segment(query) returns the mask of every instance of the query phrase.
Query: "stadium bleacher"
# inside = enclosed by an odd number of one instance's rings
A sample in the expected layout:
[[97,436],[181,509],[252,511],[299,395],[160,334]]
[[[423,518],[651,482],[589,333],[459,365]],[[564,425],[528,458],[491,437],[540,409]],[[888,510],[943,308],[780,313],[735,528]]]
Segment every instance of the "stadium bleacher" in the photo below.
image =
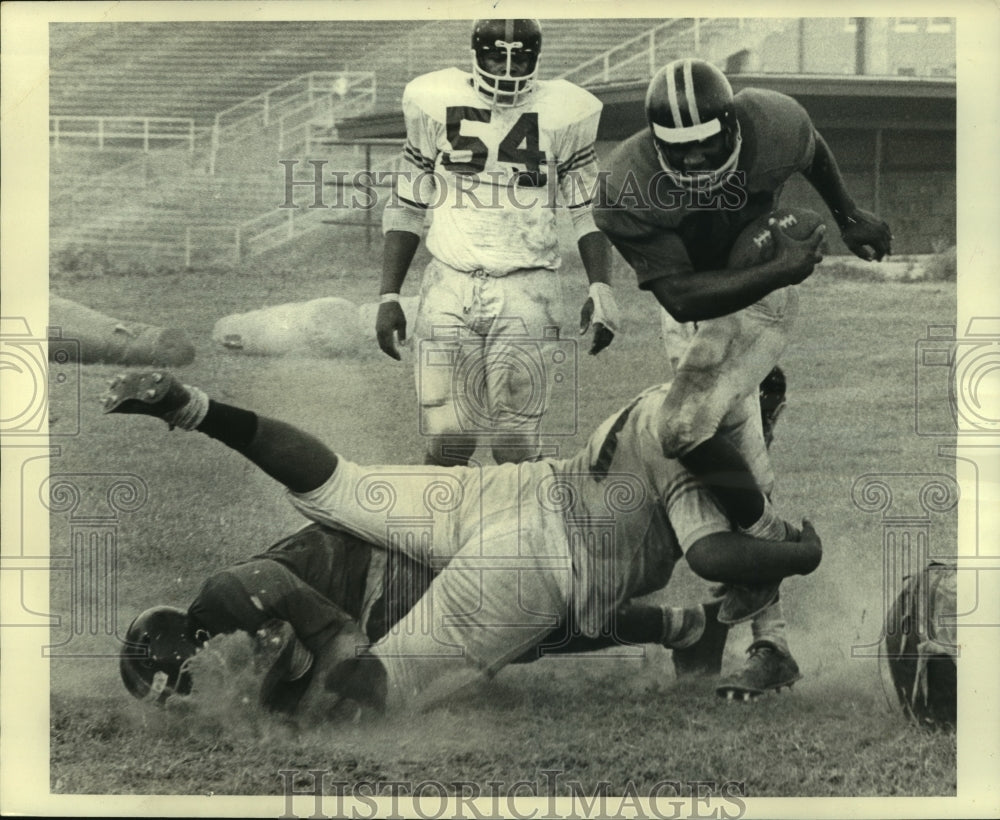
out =
[[[469,21],[452,21],[364,21],[53,24],[51,28],[50,74],[50,114],[60,115],[151,116],[190,117],[202,125],[209,125],[217,112],[309,71],[374,70],[379,88],[378,110],[397,108],[404,84],[415,75],[450,65],[468,67]],[[545,20],[543,76],[556,76],[624,40],[640,34],[661,20],[609,20],[596,27],[590,20]]]
[[[398,111],[403,88],[416,75],[451,65],[468,67],[470,21],[357,21],[262,22],[54,23],[50,28],[50,117],[189,117],[198,132],[191,145],[146,150],[115,145],[112,152],[97,149],[97,142],[60,140],[52,162],[50,228],[53,252],[87,246],[113,258],[148,255],[152,251],[171,261],[191,261],[193,241],[217,247],[205,257],[232,262],[240,226],[282,203],[281,177],[276,174],[275,128],[248,127],[245,135],[231,129],[228,137],[240,142],[205,159],[211,128],[218,114],[308,73],[322,71],[372,71],[377,84],[375,111]],[[555,77],[624,40],[637,36],[660,20],[609,20],[598,26],[587,20],[546,20],[542,76]]]

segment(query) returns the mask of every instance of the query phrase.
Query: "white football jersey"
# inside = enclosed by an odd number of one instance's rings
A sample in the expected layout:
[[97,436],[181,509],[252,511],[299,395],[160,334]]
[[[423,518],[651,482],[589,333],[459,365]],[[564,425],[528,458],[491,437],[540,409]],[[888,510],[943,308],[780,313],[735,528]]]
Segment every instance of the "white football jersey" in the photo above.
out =
[[560,500],[577,574],[575,594],[578,618],[584,629],[598,627],[597,619],[625,600],[661,588],[669,579],[675,564],[693,543],[709,534],[733,529],[712,495],[680,463],[663,455],[657,431],[669,383],[648,389],[600,425],[575,457],[552,463],[559,485],[546,495]]
[[419,76],[405,88],[403,100],[407,137],[404,153],[404,173],[397,181],[398,196],[429,211],[432,219],[426,242],[431,253],[443,263],[462,271],[483,270],[497,276],[522,268],[556,268],[560,265],[555,208],[560,202],[568,208],[588,207],[596,189],[597,165],[594,145],[602,103],[588,92],[564,80],[538,81],[524,104],[513,107],[492,106],[473,87],[471,75],[454,67]]

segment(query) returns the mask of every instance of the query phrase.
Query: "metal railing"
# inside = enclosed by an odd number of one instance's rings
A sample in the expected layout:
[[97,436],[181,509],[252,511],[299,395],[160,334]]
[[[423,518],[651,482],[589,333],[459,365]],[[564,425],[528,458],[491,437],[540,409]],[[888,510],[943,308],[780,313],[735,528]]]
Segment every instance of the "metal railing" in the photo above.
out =
[[654,64],[657,42],[657,38],[676,37],[680,32],[698,34],[703,21],[698,18],[684,18],[665,22],[638,36],[631,38],[563,73],[559,77],[583,86],[600,82],[609,82],[612,78],[612,70],[624,62],[631,62],[637,59],[644,60],[645,73],[638,76],[652,76],[659,66]]
[[[331,203],[338,203],[338,207],[279,207],[240,223],[235,232],[237,261],[273,248],[302,235],[332,224],[365,228],[366,247],[370,248],[375,233],[380,229],[381,221],[376,216],[376,206],[359,208],[347,207],[348,198],[343,190],[338,190],[330,199]],[[377,172],[390,170],[389,162],[375,163],[372,149],[386,149],[392,152],[394,160],[401,156],[402,140],[393,138],[375,138],[352,140],[326,138],[318,141],[321,145],[352,147],[363,153],[362,167],[357,169],[359,175],[366,175],[365,186],[370,189],[388,189],[391,185],[388,174],[383,179]],[[324,186],[336,186],[353,191],[353,184],[340,176],[331,174]],[[381,178],[372,177],[373,172]]]
[[193,119],[165,117],[61,116],[49,117],[49,133],[52,147],[58,150],[63,143],[83,141],[90,143],[95,141],[101,150],[110,142],[114,142],[116,146],[140,145],[145,153],[150,150],[151,144],[186,142],[190,151],[194,151],[197,130]]
[[[239,149],[242,141],[263,136],[282,153],[311,149],[329,135],[316,136],[315,129],[332,130],[337,118],[372,110],[376,93],[375,76],[370,72],[315,72],[301,76],[217,114],[213,127],[195,127],[192,120],[171,118],[53,117],[51,124],[53,146],[84,136],[103,148],[114,140],[131,138],[150,150],[87,180],[89,191],[135,203],[133,214],[142,211],[151,196],[167,202],[189,184],[196,184],[191,170],[199,169],[214,179],[216,155],[220,147]],[[120,232],[95,223],[89,231],[84,215],[61,229],[55,247],[73,245],[101,248],[128,244],[125,234],[132,234],[137,248],[157,245],[157,253],[190,266],[194,264],[237,264],[243,258],[323,225],[331,216],[327,213],[272,210],[241,224],[217,225],[191,222],[177,238],[173,228],[152,223]],[[350,213],[334,214],[350,221]],[[163,243],[152,238],[164,234]],[[373,225],[371,214],[364,218]]]
[[209,169],[214,174],[216,155],[222,144],[238,142],[273,126],[278,128],[278,151],[285,151],[308,142],[313,124],[320,120],[333,127],[335,116],[352,116],[372,109],[376,103],[377,86],[374,72],[311,72],[300,76],[216,114],[212,132],[212,155]]
[[[559,76],[581,86],[623,80],[650,79],[666,60],[675,58],[680,55],[705,57],[705,39],[721,32],[736,30],[742,35],[756,37],[748,29],[748,18],[680,18],[663,23],[606,51],[563,73]],[[773,26],[779,28],[785,25],[785,21],[776,19]]]

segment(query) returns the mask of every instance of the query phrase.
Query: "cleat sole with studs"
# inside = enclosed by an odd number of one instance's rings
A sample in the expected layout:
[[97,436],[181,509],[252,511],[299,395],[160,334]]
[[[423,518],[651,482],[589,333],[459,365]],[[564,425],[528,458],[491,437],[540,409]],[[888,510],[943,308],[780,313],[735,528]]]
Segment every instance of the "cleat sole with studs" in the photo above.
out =
[[183,405],[187,399],[186,391],[165,373],[156,371],[127,374],[118,374],[109,386],[108,392],[102,401],[104,413],[135,413],[157,415],[174,410]]

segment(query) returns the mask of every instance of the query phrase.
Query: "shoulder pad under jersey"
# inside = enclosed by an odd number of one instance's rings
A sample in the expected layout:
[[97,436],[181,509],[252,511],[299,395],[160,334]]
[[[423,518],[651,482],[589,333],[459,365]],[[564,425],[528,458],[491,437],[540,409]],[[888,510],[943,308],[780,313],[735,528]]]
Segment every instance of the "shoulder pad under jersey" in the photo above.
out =
[[556,130],[590,118],[602,111],[603,104],[596,96],[566,80],[555,79],[538,82],[529,105],[538,112],[542,126],[548,130]]
[[479,98],[471,85],[471,75],[457,68],[453,67],[428,73],[415,78],[406,85],[403,95],[403,109],[415,108],[431,119],[440,122],[445,122],[446,117],[445,112],[448,107],[460,105],[474,105]]
[[737,115],[740,122],[743,141],[740,167],[747,171],[752,187],[754,179],[765,179],[776,172],[791,174],[811,163],[814,146],[812,122],[806,110],[793,98],[779,92],[764,89],[748,88],[735,94]]

